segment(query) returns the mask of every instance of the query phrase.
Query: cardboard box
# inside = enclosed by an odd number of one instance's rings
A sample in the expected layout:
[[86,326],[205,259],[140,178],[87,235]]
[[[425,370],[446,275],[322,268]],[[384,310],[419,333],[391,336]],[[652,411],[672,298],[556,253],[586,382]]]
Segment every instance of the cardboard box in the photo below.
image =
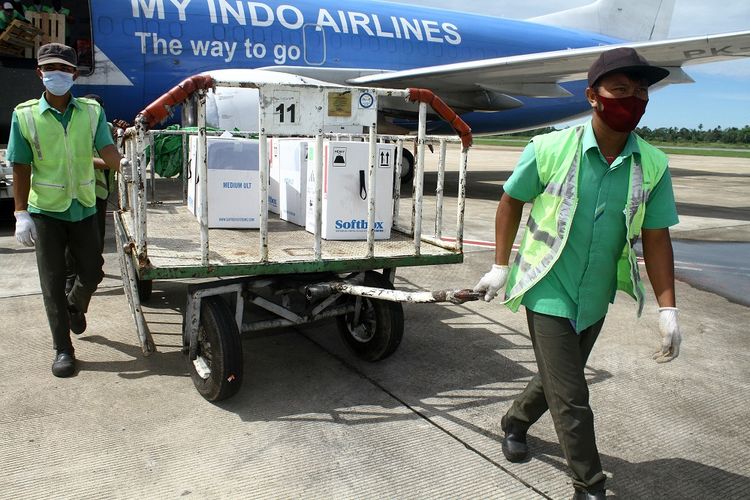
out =
[[[278,198],[278,213],[282,219],[305,227],[306,213],[306,207],[307,165],[308,139],[274,139],[271,171],[276,171],[278,176],[277,187],[279,193]],[[269,194],[269,206],[271,196]]]
[[[260,228],[259,149],[258,140],[238,138],[209,137],[207,141],[208,193],[208,228]],[[190,177],[188,183],[188,208],[196,217],[200,217],[201,200],[199,170],[197,156],[198,136],[190,136],[189,144],[190,164]]]
[[[349,141],[335,141],[325,140],[323,148],[322,238],[330,240],[367,240],[368,210],[369,199],[373,194],[368,191],[369,144],[365,142]],[[377,144],[376,157],[375,222],[375,239],[389,239],[391,230],[393,206],[393,180],[395,160],[395,145],[387,144]],[[315,183],[314,144],[310,143],[308,149],[307,204],[306,228],[310,233],[315,231]]]

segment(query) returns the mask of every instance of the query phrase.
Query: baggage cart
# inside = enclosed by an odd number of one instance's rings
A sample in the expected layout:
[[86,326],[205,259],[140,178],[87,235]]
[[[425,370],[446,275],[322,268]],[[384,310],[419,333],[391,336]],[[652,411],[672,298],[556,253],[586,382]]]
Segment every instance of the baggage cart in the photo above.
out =
[[[480,295],[469,290],[410,292],[395,290],[393,284],[397,267],[462,263],[467,152],[471,143],[471,132],[458,116],[429,91],[346,87],[316,83],[283,84],[252,81],[219,81],[205,74],[187,79],[144,110],[121,136],[120,145],[132,168],[124,168],[119,177],[119,209],[115,214],[115,231],[124,289],[131,309],[143,353],[148,356],[156,350],[140,304],[151,294],[152,279],[187,280],[182,342],[192,379],[201,396],[212,402],[235,395],[243,381],[242,333],[306,323],[334,317],[344,342],[359,357],[373,362],[390,356],[400,344],[404,329],[402,302],[422,303],[475,300]],[[206,139],[217,132],[206,131],[206,94],[221,86],[251,88],[259,92],[259,131],[260,229],[209,229],[207,182],[199,183],[201,209],[198,218],[186,209],[187,179],[191,174],[207,179]],[[322,146],[325,139],[342,137],[325,131],[331,126],[360,127],[362,132],[346,134],[346,139],[369,142],[369,164],[364,166],[367,193],[375,193],[376,145],[386,141],[396,145],[394,179],[399,179],[404,143],[416,141],[417,160],[409,214],[405,212],[409,199],[401,200],[400,182],[394,181],[392,234],[389,239],[375,241],[375,195],[368,198],[366,239],[359,241],[334,241],[321,238],[322,174]],[[306,137],[313,146],[308,168],[316,169],[313,197],[315,221],[313,233],[268,213],[269,160],[268,139],[275,137]],[[151,129],[175,106],[188,100],[197,108],[197,164],[184,161],[182,195],[168,201],[155,189],[153,164],[153,142],[156,133],[187,134],[182,130],[160,131]],[[419,130],[416,136],[386,136],[377,134],[377,105],[379,99],[404,99],[414,101]],[[443,193],[447,146],[460,147],[459,186],[456,199],[454,231],[443,233]],[[433,229],[423,227],[424,148],[434,145],[440,150]],[[450,121],[462,138],[431,138],[425,135],[429,104],[433,112]],[[187,141],[183,141],[183,158],[187,158]],[[235,137],[249,135],[234,130]]]

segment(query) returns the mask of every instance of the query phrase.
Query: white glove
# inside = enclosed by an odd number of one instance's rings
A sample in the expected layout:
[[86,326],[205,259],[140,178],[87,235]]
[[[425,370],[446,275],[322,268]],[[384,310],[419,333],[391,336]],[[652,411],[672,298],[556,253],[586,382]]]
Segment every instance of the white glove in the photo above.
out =
[[120,163],[120,168],[119,172],[123,177],[126,182],[132,181],[133,177],[133,171],[132,164],[130,160],[126,158],[121,158]]
[[662,343],[661,350],[654,353],[653,358],[659,363],[668,362],[678,357],[682,336],[677,320],[678,309],[674,307],[663,307],[659,309],[659,331],[662,338]]
[[30,247],[34,246],[37,235],[35,225],[28,211],[27,210],[13,212],[16,219],[15,232],[15,237],[20,244]]
[[487,302],[491,301],[505,284],[509,271],[509,266],[503,265],[493,264],[491,270],[484,275],[473,289],[476,292],[485,292],[484,300]]

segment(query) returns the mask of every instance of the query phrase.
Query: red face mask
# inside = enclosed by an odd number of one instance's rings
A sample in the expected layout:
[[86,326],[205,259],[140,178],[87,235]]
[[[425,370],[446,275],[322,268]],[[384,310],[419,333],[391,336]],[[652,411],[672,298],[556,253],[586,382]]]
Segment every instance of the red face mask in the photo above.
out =
[[619,132],[630,132],[635,129],[644,113],[647,105],[648,101],[634,96],[619,98],[609,98],[599,95],[597,97],[603,108],[600,111],[598,104],[595,108],[595,113],[612,129]]

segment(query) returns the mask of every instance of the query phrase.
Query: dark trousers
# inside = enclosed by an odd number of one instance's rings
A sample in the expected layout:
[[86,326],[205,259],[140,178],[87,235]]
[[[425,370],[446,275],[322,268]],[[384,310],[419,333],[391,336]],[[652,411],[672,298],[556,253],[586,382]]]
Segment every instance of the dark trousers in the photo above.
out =
[[[96,216],[97,224],[99,231],[99,236],[101,251],[103,254],[105,236],[106,220],[107,200],[96,197],[96,204],[97,211]],[[66,294],[70,291],[75,281],[76,273],[76,267],[75,260],[69,249],[66,249],[65,257],[67,270],[66,287]]]
[[574,487],[579,490],[595,490],[603,487],[606,477],[603,473],[595,439],[593,413],[589,405],[589,392],[584,372],[585,364],[603,325],[604,318],[577,335],[568,318],[545,315],[526,309],[527,321],[538,367],[538,371],[521,394],[517,397],[504,419],[508,425],[525,430],[534,423],[549,409],[562,450],[571,472]]
[[[103,278],[102,267],[103,263],[97,219],[95,215],[78,222],[69,222],[38,214],[32,214],[37,234],[35,246],[40,283],[45,307],[53,339],[53,347],[58,350],[73,350],[70,335],[68,312],[68,305],[74,306],[81,312],[86,312],[92,295]],[[75,261],[76,278],[72,289],[66,298],[65,285],[67,270],[65,254],[68,247]]]

